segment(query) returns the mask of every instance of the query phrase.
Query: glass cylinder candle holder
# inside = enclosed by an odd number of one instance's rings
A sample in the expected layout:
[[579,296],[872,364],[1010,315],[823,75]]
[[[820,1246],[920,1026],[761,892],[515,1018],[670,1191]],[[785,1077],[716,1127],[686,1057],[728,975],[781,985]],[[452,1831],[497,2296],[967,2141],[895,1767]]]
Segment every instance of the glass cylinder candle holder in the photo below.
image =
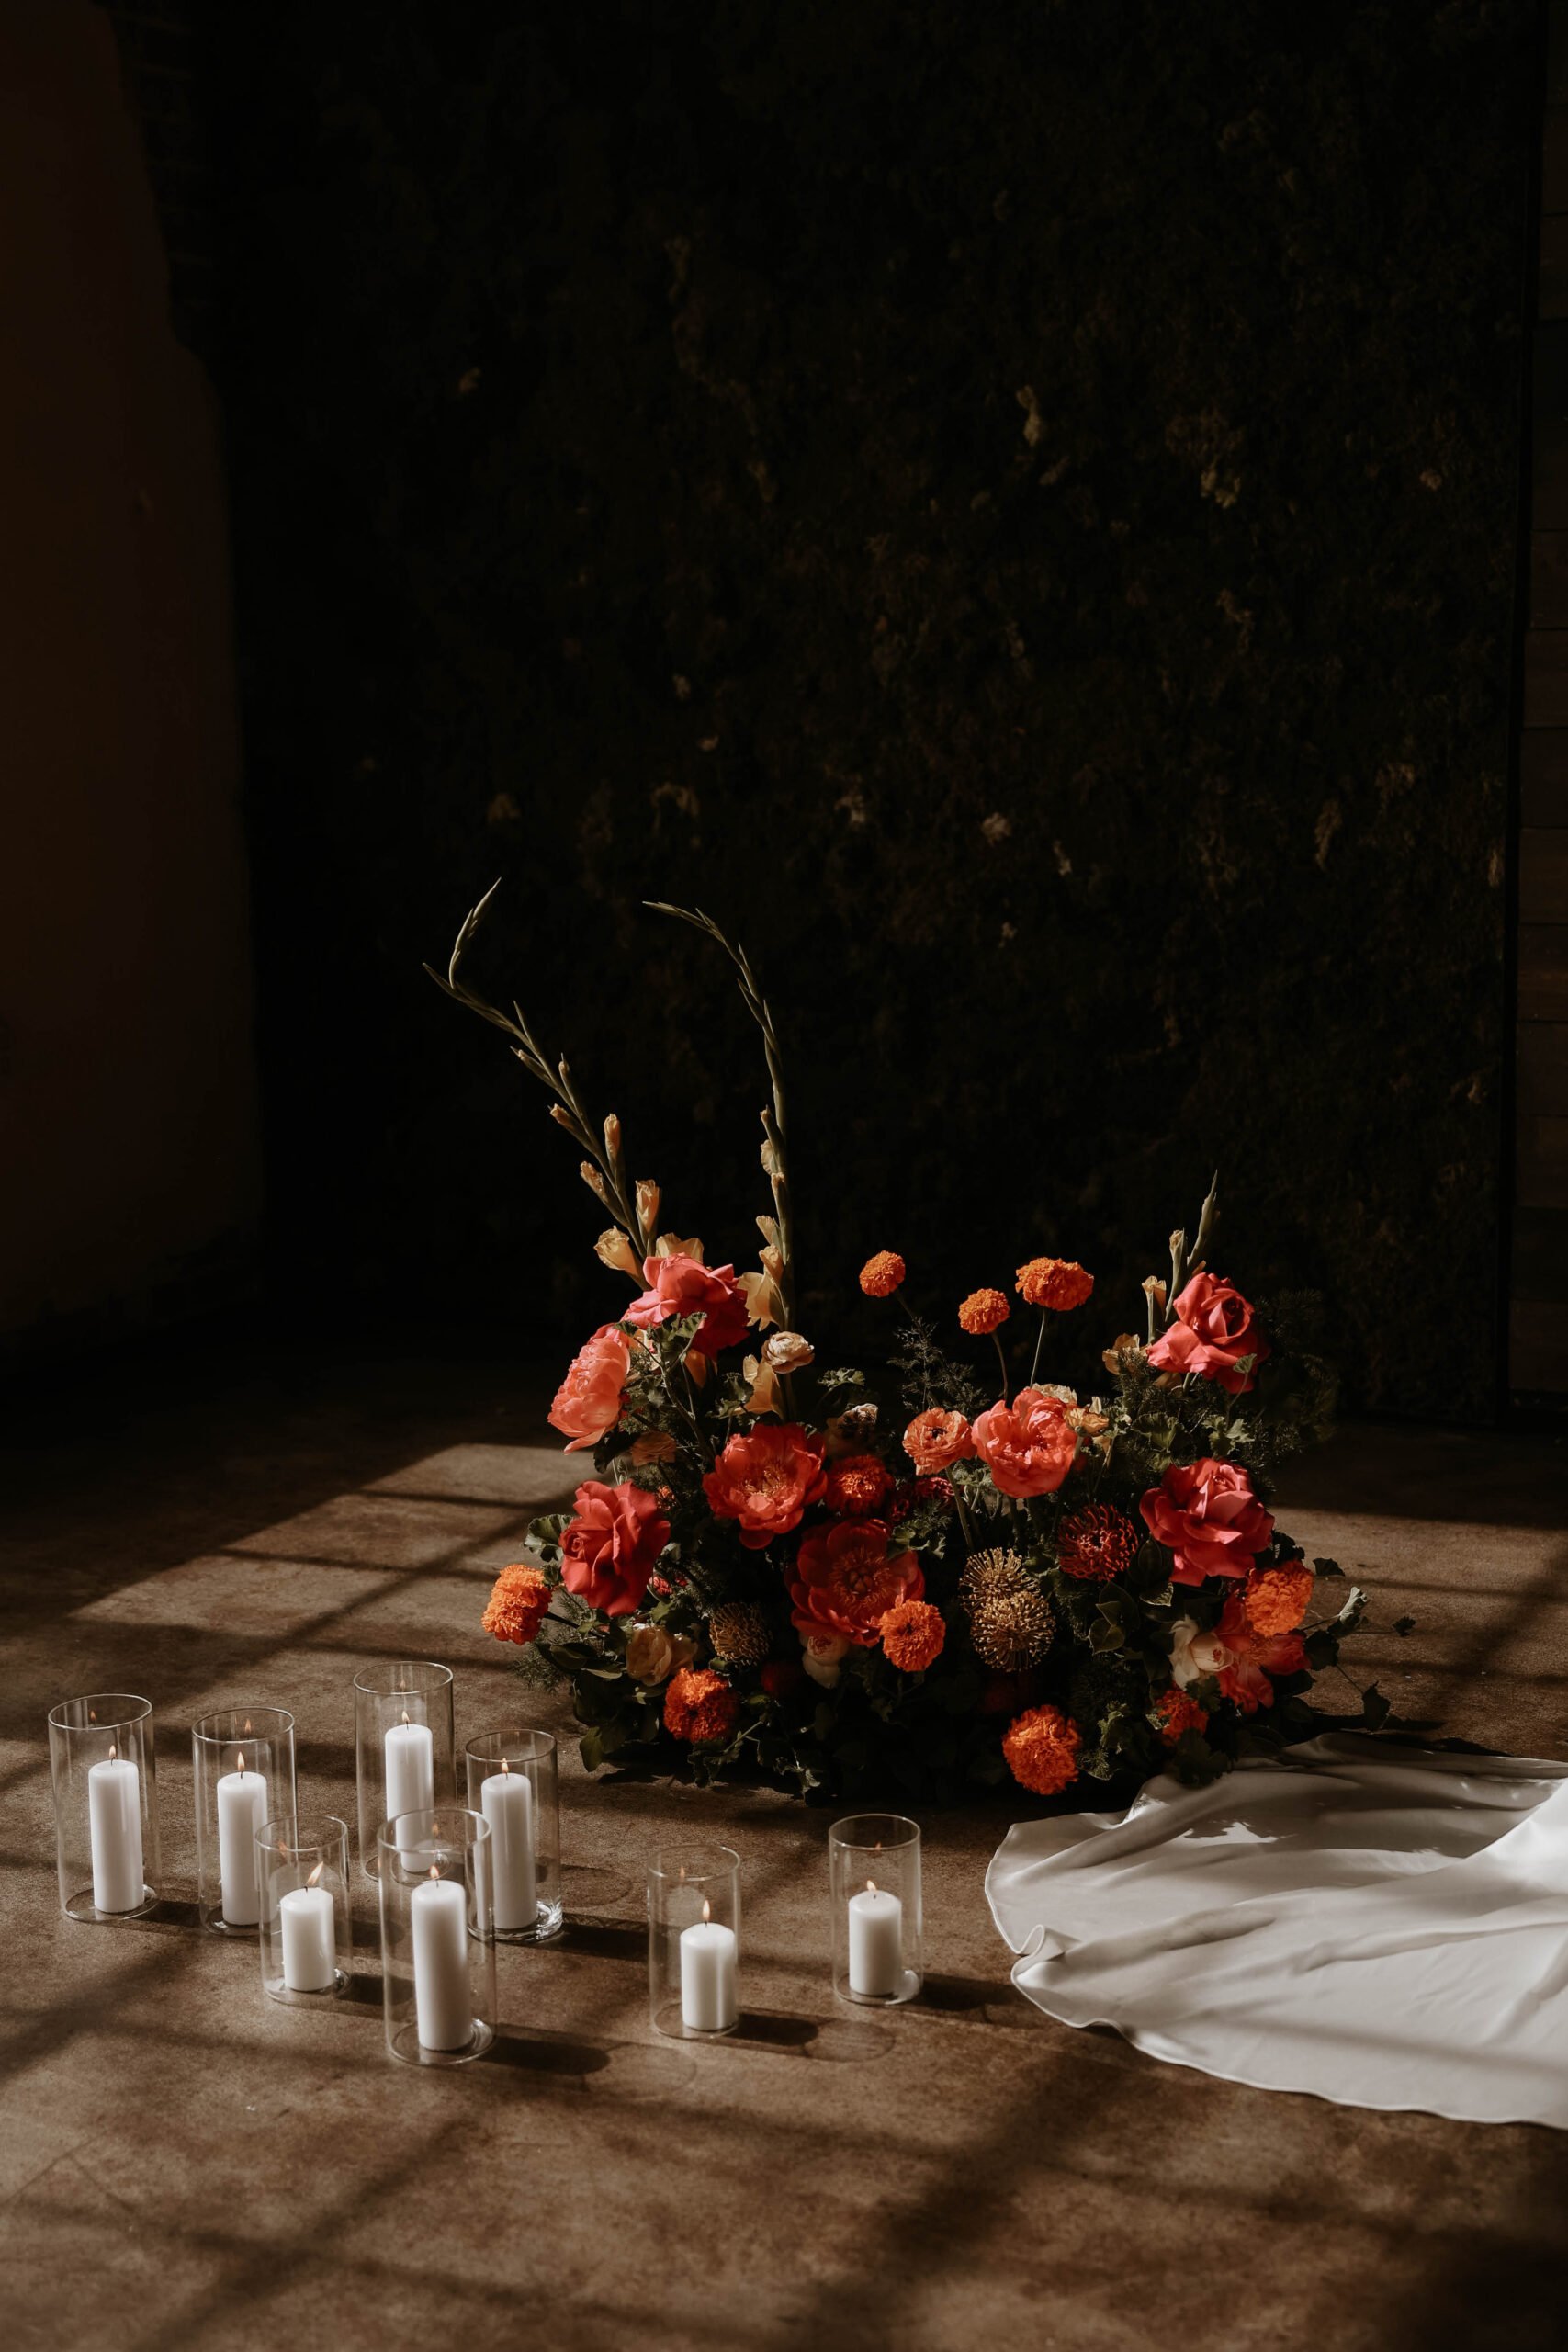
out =
[[558,1935],[562,1925],[557,1741],[547,1731],[522,1728],[490,1732],[466,1744],[468,1804],[490,1822],[492,1835],[492,1933],[502,1942],[537,1942]]
[[452,1669],[433,1661],[378,1661],[363,1668],[355,1680],[358,1831],[361,1866],[371,1877],[377,1874],[379,1833],[382,1823],[420,1813],[453,1809],[457,1802]]
[[60,1900],[65,1917],[86,1922],[122,1919],[145,1913],[159,1901],[160,1867],[152,1704],[130,1693],[99,1693],[66,1700],[50,1711],[49,1724]]
[[259,1942],[263,1988],[272,1998],[307,2007],[346,1992],[351,1971],[352,1927],[348,1827],[333,1816],[299,1817],[289,1815],[264,1822],[255,1832],[256,1866],[260,1893]]
[[480,2057],[493,2041],[496,2008],[495,1950],[491,1925],[493,1843],[491,1825],[481,1813],[451,1807],[409,1814],[381,1824],[378,1840],[385,2032],[389,2052],[402,2064],[450,2067]]
[[295,1717],[281,1709],[254,1705],[220,1711],[196,1720],[192,1731],[198,1912],[204,1927],[213,1932],[247,1938],[255,1934],[262,1917],[261,1889],[256,1862],[256,1830],[268,1820],[296,1814]]
[[726,1847],[692,1845],[661,1848],[650,1858],[648,1883],[649,2013],[654,2030],[674,2038],[714,2041],[734,2030],[739,2019],[739,1856]]
[[829,1841],[832,1923],[833,1986],[838,1997],[858,2006],[889,2007],[911,2000],[919,1993],[923,1977],[920,1831],[914,1821],[892,1815],[869,1814],[843,1818],[830,1826]]

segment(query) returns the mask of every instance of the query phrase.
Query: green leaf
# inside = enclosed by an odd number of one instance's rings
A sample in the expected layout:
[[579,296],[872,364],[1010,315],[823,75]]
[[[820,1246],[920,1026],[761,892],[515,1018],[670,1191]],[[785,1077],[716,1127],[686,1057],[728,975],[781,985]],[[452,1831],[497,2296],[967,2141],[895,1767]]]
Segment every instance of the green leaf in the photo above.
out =
[[1338,1564],[1331,1559],[1314,1558],[1312,1564],[1315,1573],[1320,1577],[1342,1577],[1345,1573]]
[[1368,1728],[1375,1731],[1382,1726],[1392,1713],[1392,1702],[1381,1693],[1375,1682],[1362,1692],[1363,1706],[1362,1720]]
[[1406,1615],[1395,1621],[1393,1629],[1396,1635],[1403,1638],[1415,1630],[1416,1622],[1413,1617]]
[[580,1753],[585,1770],[592,1772],[597,1770],[604,1759],[601,1734],[595,1728],[584,1732],[580,1742]]

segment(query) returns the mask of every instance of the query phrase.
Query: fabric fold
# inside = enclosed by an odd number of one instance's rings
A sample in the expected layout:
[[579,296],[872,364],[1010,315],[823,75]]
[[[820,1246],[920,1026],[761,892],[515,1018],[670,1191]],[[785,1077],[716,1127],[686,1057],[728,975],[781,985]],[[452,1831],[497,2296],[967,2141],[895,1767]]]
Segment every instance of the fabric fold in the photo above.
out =
[[1017,1954],[1012,1981],[1046,2013],[1071,2026],[1109,2025],[1154,2056],[1258,2087],[1306,2091],[1341,2104],[1568,2128],[1568,1764],[1513,1758],[1411,1751],[1360,1735],[1334,1733],[1241,1768],[1204,1790],[1189,1790],[1164,1775],[1147,1783],[1126,1813],[1066,1815],[1014,1826],[990,1863],[986,1890],[999,1931]]

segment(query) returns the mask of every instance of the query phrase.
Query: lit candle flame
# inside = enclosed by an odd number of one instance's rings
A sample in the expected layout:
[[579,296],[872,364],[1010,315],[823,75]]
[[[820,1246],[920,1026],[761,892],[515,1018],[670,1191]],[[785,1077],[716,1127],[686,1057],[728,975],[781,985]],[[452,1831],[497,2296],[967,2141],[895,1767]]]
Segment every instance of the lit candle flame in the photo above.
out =
[[250,1734],[252,1729],[251,1720],[247,1717],[243,1729],[245,1734]]
[[874,1895],[877,1891],[876,1887],[874,1881],[869,1879],[866,1883],[866,1892]]
[[705,1924],[711,1922],[711,1906],[709,1901],[705,1899],[703,1908],[703,1917]]
[[402,1711],[401,1721],[404,1725],[410,1724],[410,1718],[406,1708]]
[[112,1742],[108,1753],[108,1760],[115,1760],[118,1753],[116,1743]]
[[317,1860],[317,1864],[308,1877],[307,1883],[308,1887],[314,1887],[321,1878],[324,1870],[324,1857]]
[[508,1760],[502,1756],[501,1768],[502,1774],[509,1774],[510,1769]]
[[428,1875],[431,1882],[435,1882],[439,1881],[439,1871],[437,1866],[433,1863],[430,1868]]
[[240,1774],[244,1774],[246,1768],[243,1750],[238,1750],[237,1755],[237,1770]]

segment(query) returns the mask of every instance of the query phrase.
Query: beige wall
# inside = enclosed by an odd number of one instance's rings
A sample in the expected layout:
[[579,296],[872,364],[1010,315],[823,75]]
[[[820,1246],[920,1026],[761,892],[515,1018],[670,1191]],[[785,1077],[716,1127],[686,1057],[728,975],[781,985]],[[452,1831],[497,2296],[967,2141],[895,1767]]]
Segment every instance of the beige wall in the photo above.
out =
[[126,107],[109,22],[88,0],[0,0],[0,1331],[45,1337],[71,1317],[90,1329],[198,1302],[242,1256],[259,1208],[259,1165],[228,569],[217,413],[204,369],[170,333],[165,266],[136,127]]

